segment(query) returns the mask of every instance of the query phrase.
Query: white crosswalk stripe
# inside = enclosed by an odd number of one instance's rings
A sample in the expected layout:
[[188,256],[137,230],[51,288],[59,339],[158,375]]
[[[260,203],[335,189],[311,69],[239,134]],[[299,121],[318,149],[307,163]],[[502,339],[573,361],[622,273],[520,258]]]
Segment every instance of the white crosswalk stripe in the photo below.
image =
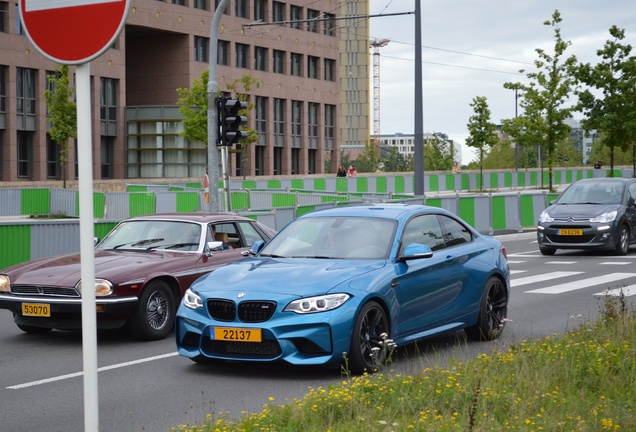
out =
[[557,272],[552,272],[544,274],[515,279],[511,280],[511,286],[512,288],[529,284],[547,281],[576,275],[580,274],[585,272],[580,272],[572,271],[568,272],[562,271]]
[[636,273],[613,273],[605,275],[586,279],[581,279],[576,281],[533,290],[525,291],[527,293],[550,294],[558,294],[576,290],[583,289],[596,285],[607,284],[620,280],[636,276]]
[[624,287],[610,290],[608,290],[594,294],[596,296],[607,296],[618,297],[622,295],[626,297],[636,295],[636,285],[632,285]]

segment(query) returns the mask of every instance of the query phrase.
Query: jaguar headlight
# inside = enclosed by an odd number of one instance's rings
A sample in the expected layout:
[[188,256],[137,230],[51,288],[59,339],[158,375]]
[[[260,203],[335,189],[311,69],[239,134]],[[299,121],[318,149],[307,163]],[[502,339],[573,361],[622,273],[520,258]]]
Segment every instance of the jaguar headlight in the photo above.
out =
[[191,309],[195,309],[202,308],[203,305],[201,297],[194,293],[191,289],[186,289],[183,299],[183,305]]
[[8,276],[4,275],[0,275],[0,292],[9,292],[10,290],[10,281]]
[[[108,296],[108,295],[112,294],[113,288],[112,284],[108,280],[100,279],[95,279],[95,296],[98,297]],[[82,285],[81,281],[76,285],[76,288],[81,294],[82,290]]]
[[295,300],[290,303],[285,307],[284,311],[292,312],[300,314],[304,314],[322,312],[332,310],[337,308],[347,301],[351,296],[342,292],[337,294],[331,294],[313,297],[309,297]]

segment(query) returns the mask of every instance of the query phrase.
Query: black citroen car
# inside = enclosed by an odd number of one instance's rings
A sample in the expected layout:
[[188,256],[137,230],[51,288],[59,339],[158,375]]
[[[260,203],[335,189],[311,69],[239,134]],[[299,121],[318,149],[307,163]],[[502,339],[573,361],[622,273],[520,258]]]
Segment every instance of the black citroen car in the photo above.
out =
[[636,179],[626,178],[591,178],[577,181],[571,185],[547,208],[540,215],[537,228],[537,235],[540,251],[544,255],[554,255],[557,249],[606,249],[615,251],[619,255],[626,255],[629,251],[630,245],[636,243]]

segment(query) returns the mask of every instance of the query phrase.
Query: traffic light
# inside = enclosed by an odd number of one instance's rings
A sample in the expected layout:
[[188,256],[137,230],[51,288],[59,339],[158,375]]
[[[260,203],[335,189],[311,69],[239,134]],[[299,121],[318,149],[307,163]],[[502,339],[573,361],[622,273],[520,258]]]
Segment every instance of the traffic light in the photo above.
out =
[[247,138],[247,132],[240,130],[240,126],[247,123],[247,117],[239,115],[240,111],[247,108],[246,102],[225,97],[216,98],[218,107],[221,133],[218,142],[218,146],[231,146],[236,143],[241,139]]

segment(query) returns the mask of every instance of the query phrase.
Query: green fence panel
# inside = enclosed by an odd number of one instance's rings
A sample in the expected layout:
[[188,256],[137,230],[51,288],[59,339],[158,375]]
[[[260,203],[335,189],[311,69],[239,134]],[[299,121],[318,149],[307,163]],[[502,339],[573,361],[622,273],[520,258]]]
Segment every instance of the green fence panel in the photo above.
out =
[[176,212],[193,212],[199,210],[199,194],[196,192],[180,192],[176,194]]
[[129,192],[147,192],[149,187],[141,185],[136,185],[128,184],[126,187],[126,191]]
[[470,197],[463,197],[465,198],[460,197],[458,205],[459,209],[458,210],[459,214],[458,215],[465,221],[469,224],[474,227],[475,225],[475,217],[474,198]]
[[499,186],[499,178],[497,173],[490,173],[490,188],[498,188]]
[[105,238],[105,237],[117,224],[117,222],[97,222],[94,226],[94,234],[100,241]]
[[517,186],[521,187],[526,185],[525,184],[526,180],[526,176],[524,172],[517,172]]
[[198,189],[202,189],[202,183],[198,182],[188,182],[187,184],[186,182],[186,187],[191,188]]
[[550,179],[549,173],[548,171],[544,171],[542,177],[543,186],[544,185],[549,185]]
[[504,174],[504,187],[505,187],[509,188],[513,186],[512,178],[512,174],[511,172],[507,172],[505,173]]
[[366,177],[358,177],[356,182],[356,191],[359,192],[368,192],[368,178]]
[[387,188],[387,178],[385,177],[376,177],[376,188],[375,192],[380,193],[386,193],[388,189]]
[[455,183],[456,175],[452,174],[446,174],[445,177],[445,190],[449,191],[453,191],[456,190]]
[[316,210],[316,206],[301,206],[297,208],[296,213],[296,217],[299,217],[303,215],[311,212]]
[[405,191],[405,180],[403,176],[396,176],[394,180],[395,182],[395,186],[394,184],[395,189],[395,193],[404,193]]
[[481,190],[485,187],[482,174],[478,173],[476,175],[475,173],[476,184],[476,188],[477,190]]
[[567,170],[566,173],[566,183],[568,184],[572,183],[573,172],[571,170]]
[[231,210],[240,209],[246,209],[250,207],[249,202],[249,193],[242,191],[237,192],[231,192],[230,195]]
[[493,230],[503,229],[507,228],[506,219],[506,214],[505,197],[501,196],[496,196],[492,198],[492,220]]
[[136,216],[156,213],[155,200],[155,195],[152,193],[134,193],[129,195],[129,211],[130,217]]
[[[330,196],[321,196],[321,202],[324,203],[333,202],[335,201],[340,203],[341,202],[345,202],[350,201],[348,197],[343,195],[337,196],[339,195],[334,195]],[[356,194],[352,194],[353,197]]]
[[584,178],[585,171],[580,170],[576,172],[576,180],[580,180]]
[[315,178],[314,181],[314,190],[319,191],[325,191],[326,189],[326,179],[324,178]]
[[268,189],[279,189],[281,188],[281,184],[280,180],[269,180],[268,179],[267,184]]
[[[95,192],[93,195],[93,209],[94,217],[100,219],[105,217],[105,194],[102,192]],[[76,214],[78,217],[80,213],[79,210],[79,193],[78,191],[76,202]]]
[[470,176],[467,174],[461,174],[461,189],[464,190],[470,190]]
[[[0,255],[0,270],[13,265],[30,260],[31,226],[27,225],[0,225],[0,244],[3,251]],[[10,253],[6,252],[10,249]]]
[[546,196],[546,206],[549,206],[551,201],[552,201],[556,200],[559,196],[559,194],[557,193],[548,193]]
[[562,184],[562,172],[560,171],[555,171],[554,174],[553,184],[555,185],[559,185]]
[[428,198],[425,200],[425,204],[428,206],[439,208],[442,208],[442,202],[441,198]]
[[439,179],[438,175],[430,175],[429,178],[429,190],[432,191],[439,191]]
[[292,179],[291,184],[292,188],[297,189],[304,189],[304,183],[303,179]]
[[50,211],[50,189],[23,189],[21,192],[21,215],[48,215]]
[[[242,188],[247,189],[255,189],[257,184],[256,181],[248,180],[244,180],[246,181],[242,181]],[[222,189],[223,189],[223,187],[219,188]]]
[[347,192],[348,188],[348,179],[343,177],[339,178],[336,178],[336,191],[341,192]]
[[536,171],[532,171],[531,173],[530,171],[530,182],[529,186],[537,186],[538,184],[537,180],[538,178],[538,174]]
[[297,202],[297,198],[296,194],[292,193],[274,193],[272,196],[272,205],[274,208],[281,207],[288,207],[295,206]]
[[532,195],[520,195],[521,205],[521,222],[523,227],[527,227],[536,226],[536,222],[534,212],[534,203]]

